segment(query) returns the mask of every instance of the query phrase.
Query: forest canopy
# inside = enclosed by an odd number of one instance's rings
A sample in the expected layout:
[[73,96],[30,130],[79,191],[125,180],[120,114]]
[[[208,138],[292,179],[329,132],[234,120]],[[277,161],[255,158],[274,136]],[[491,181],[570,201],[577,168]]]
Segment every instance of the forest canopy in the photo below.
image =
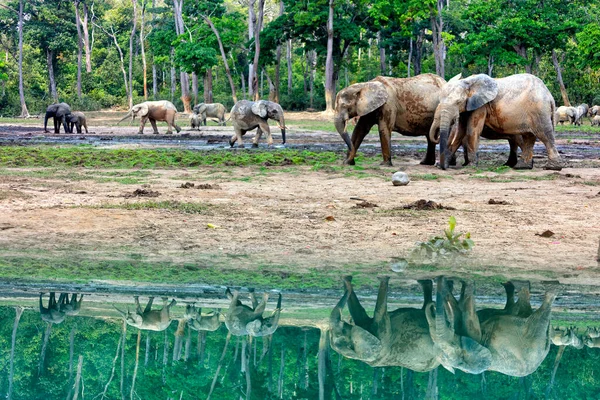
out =
[[392,2],[377,0],[282,0],[209,0],[201,2],[186,0],[8,0],[0,5],[0,115],[13,116],[43,113],[48,104],[64,100],[75,109],[92,110],[129,106],[144,99],[167,99],[173,101],[180,111],[187,111],[197,102],[221,102],[229,108],[240,98],[267,98],[280,102],[286,110],[331,109],[336,92],[350,84],[369,80],[379,75],[405,77],[434,72],[447,79],[461,72],[465,76],[481,72],[497,77],[526,72],[539,76],[553,93],[557,104],[600,104],[600,6],[597,1],[579,0],[519,0],[409,0]]

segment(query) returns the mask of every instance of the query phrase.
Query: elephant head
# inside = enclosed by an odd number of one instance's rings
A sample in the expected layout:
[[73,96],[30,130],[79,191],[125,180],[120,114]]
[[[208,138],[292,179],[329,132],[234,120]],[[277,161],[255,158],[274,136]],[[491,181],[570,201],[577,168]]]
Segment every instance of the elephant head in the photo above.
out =
[[342,320],[342,311],[345,306],[349,294],[347,290],[343,297],[332,311],[329,322],[330,342],[332,348],[340,354],[348,358],[360,360],[367,363],[374,362],[381,354],[383,347],[380,339],[365,329]]
[[442,353],[440,361],[442,365],[451,372],[456,368],[468,373],[478,374],[488,369],[491,365],[492,357],[490,350],[480,344],[475,340],[467,336],[461,336],[456,333],[456,326],[454,326],[455,316],[453,315],[446,316],[446,310],[453,310],[454,308],[444,304],[447,294],[447,285],[445,279],[442,277],[438,279],[435,307],[433,303],[426,305],[426,317],[429,325],[431,337],[435,345],[439,347]]
[[206,104],[204,103],[200,103],[193,107],[193,113],[198,114],[202,114],[205,112],[206,108]]
[[347,131],[347,126],[348,120],[357,117],[361,117],[374,111],[385,103],[388,99],[388,93],[383,83],[375,81],[369,81],[371,82],[353,84],[339,92],[336,97],[334,122],[336,129],[346,144],[349,150],[352,150],[352,143]]
[[122,118],[118,123],[119,123],[130,117],[131,117],[131,122],[135,121],[136,116],[142,118],[148,115],[149,111],[149,107],[147,103],[143,103],[137,104],[132,107],[128,112],[125,117]]
[[283,110],[280,105],[274,102],[261,100],[252,104],[251,109],[252,113],[263,119],[272,119],[277,121],[282,134],[282,143],[285,144],[286,142],[286,129],[284,115]]
[[126,313],[115,306],[114,307],[122,316],[127,324],[134,327],[141,328],[143,324],[143,316],[137,313],[132,313],[128,308]]
[[[451,155],[448,147],[450,134],[455,126],[459,121],[460,113],[473,111],[483,106],[496,98],[498,91],[498,86],[495,80],[484,74],[474,75],[464,79],[463,80],[460,74],[451,79],[442,89],[442,93],[440,98],[440,102],[436,110],[433,123],[430,130],[429,136],[432,141],[440,144],[440,165],[442,169],[448,168]],[[454,140],[462,140],[462,138],[458,137]]]

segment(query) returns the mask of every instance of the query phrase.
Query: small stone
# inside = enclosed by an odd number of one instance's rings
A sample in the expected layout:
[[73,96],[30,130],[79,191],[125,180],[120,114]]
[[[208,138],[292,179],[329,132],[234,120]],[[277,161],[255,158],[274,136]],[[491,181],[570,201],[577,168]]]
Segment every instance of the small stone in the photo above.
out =
[[409,175],[404,172],[400,171],[393,173],[392,180],[392,182],[394,186],[403,186],[407,185],[410,181]]

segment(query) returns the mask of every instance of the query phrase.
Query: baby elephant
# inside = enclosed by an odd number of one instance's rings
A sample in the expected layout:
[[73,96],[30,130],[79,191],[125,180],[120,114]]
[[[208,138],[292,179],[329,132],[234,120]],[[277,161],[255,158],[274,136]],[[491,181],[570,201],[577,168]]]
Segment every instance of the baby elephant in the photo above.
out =
[[600,115],[595,115],[591,120],[591,125],[594,126],[600,126]]
[[202,118],[199,114],[195,113],[193,113],[190,117],[190,125],[192,129],[196,129],[200,130],[200,128],[202,125]]
[[77,132],[77,133],[81,134],[82,132],[82,125],[85,129],[85,133],[88,134],[88,129],[85,115],[81,112],[73,112],[69,115],[68,120],[71,132],[73,132],[73,128],[75,125]]

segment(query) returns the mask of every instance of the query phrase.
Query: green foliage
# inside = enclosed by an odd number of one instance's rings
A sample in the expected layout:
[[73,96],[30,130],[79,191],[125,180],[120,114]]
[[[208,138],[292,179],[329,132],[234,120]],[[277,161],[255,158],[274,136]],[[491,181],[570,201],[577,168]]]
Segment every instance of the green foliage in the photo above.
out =
[[106,203],[92,208],[113,209],[140,210],[166,210],[189,214],[206,214],[209,209],[210,205],[201,203],[184,202],[168,200],[162,201],[154,201],[150,200],[150,201],[123,203],[116,204]]
[[469,233],[455,233],[456,223],[455,217],[451,216],[448,223],[449,227],[444,230],[444,236],[436,236],[424,242],[418,242],[415,249],[411,252],[411,257],[415,259],[421,259],[425,258],[430,260],[434,260],[446,258],[451,258],[459,254],[466,254],[473,248],[474,244]]

